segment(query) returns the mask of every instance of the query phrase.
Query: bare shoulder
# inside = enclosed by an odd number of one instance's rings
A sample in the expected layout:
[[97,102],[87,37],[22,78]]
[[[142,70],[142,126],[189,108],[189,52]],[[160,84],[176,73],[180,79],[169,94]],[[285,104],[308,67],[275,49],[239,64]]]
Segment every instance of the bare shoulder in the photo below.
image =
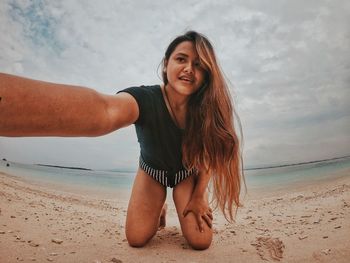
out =
[[136,122],[139,116],[139,108],[136,100],[130,93],[122,92],[115,95],[103,95],[107,106],[107,113],[112,124],[112,131],[132,124]]

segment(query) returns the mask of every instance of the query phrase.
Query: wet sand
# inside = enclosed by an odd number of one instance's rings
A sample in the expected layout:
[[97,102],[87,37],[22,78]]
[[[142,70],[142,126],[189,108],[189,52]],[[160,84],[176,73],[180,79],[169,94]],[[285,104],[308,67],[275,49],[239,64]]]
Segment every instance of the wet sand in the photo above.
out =
[[42,185],[22,180],[16,177],[0,173],[0,262],[159,262],[278,262],[350,262],[350,170],[339,172],[335,179],[311,183],[307,185],[297,185],[283,189],[263,191],[250,190],[244,200],[244,207],[238,210],[236,223],[228,224],[218,210],[214,214],[214,239],[211,247],[204,251],[193,251],[182,236],[173,201],[168,199],[167,227],[161,229],[145,248],[133,248],[128,245],[124,232],[124,224],[130,191],[119,192],[108,196],[96,195],[81,191],[66,191],[62,188],[56,188],[52,185]]

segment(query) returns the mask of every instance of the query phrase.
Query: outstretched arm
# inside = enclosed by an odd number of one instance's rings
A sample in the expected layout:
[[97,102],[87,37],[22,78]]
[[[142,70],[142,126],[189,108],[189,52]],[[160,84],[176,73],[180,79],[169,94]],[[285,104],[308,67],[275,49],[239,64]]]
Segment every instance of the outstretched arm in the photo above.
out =
[[100,136],[111,132],[119,128],[132,124],[137,120],[139,112],[137,103],[133,97],[126,93],[121,93],[117,95],[104,95],[92,89],[82,87],[51,83],[29,79],[11,75],[0,73],[0,136]]

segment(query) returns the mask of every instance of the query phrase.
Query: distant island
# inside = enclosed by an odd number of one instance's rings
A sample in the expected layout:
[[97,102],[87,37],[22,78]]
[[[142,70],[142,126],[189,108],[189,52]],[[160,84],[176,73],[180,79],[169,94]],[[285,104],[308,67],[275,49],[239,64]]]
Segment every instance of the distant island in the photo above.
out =
[[41,164],[37,164],[35,165],[48,167],[61,168],[68,169],[81,170],[85,170],[92,171],[92,169],[77,167],[71,167],[63,166],[53,165]]

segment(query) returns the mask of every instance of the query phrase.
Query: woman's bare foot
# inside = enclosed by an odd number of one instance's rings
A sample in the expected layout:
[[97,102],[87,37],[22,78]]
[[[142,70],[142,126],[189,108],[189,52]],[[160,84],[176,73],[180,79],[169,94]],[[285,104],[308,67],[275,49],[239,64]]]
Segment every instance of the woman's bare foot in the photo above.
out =
[[159,221],[159,225],[158,230],[159,230],[163,229],[166,225],[166,219],[167,205],[168,204],[164,203],[160,216]]

